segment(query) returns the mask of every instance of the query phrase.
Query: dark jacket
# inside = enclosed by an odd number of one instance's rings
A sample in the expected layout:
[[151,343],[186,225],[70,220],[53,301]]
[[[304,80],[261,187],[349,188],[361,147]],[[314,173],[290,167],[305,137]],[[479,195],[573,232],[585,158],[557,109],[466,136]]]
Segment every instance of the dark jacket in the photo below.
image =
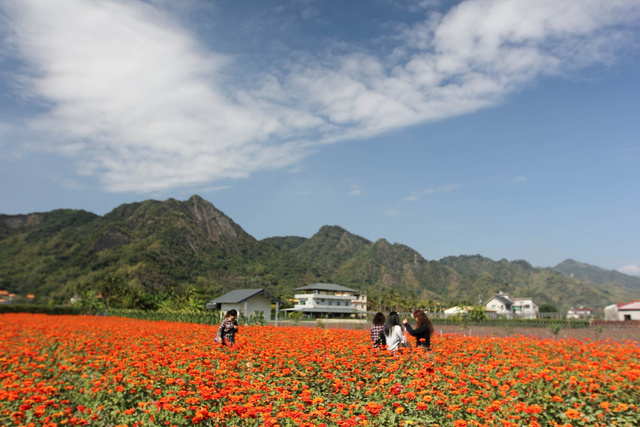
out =
[[232,345],[235,344],[235,336],[238,331],[238,324],[236,320],[232,321],[226,318],[222,322],[219,328],[217,335],[222,338],[222,344],[229,343]]
[[430,338],[431,334],[427,325],[423,325],[415,329],[413,329],[409,323],[404,324],[408,333],[416,338],[417,343],[415,344],[418,346],[430,347]]

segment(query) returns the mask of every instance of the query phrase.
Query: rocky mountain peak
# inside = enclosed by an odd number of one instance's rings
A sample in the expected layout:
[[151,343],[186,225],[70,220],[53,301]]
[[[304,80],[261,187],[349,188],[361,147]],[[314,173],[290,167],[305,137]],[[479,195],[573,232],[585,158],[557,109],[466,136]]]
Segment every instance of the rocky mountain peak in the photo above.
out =
[[239,232],[242,232],[241,228],[234,223],[231,219],[209,202],[194,194],[186,203],[189,210],[193,216],[196,223],[201,229],[205,231],[208,236],[215,241],[219,241],[223,238],[229,241],[236,242],[239,236]]

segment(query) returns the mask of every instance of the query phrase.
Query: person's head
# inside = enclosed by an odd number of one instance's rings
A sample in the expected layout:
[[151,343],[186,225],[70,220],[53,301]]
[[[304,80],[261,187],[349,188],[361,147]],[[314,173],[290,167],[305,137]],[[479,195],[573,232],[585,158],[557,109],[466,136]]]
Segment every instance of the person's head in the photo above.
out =
[[397,312],[393,311],[392,310],[387,318],[385,324],[385,335],[389,335],[393,326],[402,326],[399,316]]
[[433,326],[431,322],[428,318],[426,314],[423,310],[418,310],[413,313],[414,318],[417,322],[417,326],[418,328],[422,326],[422,325],[426,325],[431,333],[432,331],[433,333]]
[[233,320],[237,317],[237,311],[234,309],[228,310],[225,317],[230,319]]
[[384,325],[386,320],[384,314],[380,312],[377,312],[373,319],[373,324],[376,325]]

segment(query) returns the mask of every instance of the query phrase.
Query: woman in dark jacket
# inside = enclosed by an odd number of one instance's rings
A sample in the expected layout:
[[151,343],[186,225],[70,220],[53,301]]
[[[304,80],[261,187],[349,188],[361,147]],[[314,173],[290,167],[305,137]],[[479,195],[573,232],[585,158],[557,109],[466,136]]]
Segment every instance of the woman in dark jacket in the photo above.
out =
[[416,343],[417,347],[424,348],[431,351],[431,345],[430,338],[434,331],[434,327],[423,310],[418,310],[413,313],[414,318],[417,322],[417,326],[414,330],[405,318],[403,323],[408,333],[416,338]]

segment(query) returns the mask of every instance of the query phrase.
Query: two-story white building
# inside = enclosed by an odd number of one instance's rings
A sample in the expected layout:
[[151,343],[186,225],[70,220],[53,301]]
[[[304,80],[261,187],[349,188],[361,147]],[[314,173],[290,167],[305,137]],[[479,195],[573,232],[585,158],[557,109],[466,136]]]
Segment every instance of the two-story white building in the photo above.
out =
[[365,315],[367,310],[367,298],[366,294],[354,289],[335,284],[318,283],[307,286],[296,288],[295,298],[297,302],[293,308],[286,311],[296,311],[319,316],[354,315]]
[[488,300],[485,304],[485,308],[487,312],[491,312],[498,316],[502,316],[510,318],[514,317],[525,318],[537,318],[539,311],[539,305],[531,298],[512,298],[508,295],[502,292],[500,292]]

